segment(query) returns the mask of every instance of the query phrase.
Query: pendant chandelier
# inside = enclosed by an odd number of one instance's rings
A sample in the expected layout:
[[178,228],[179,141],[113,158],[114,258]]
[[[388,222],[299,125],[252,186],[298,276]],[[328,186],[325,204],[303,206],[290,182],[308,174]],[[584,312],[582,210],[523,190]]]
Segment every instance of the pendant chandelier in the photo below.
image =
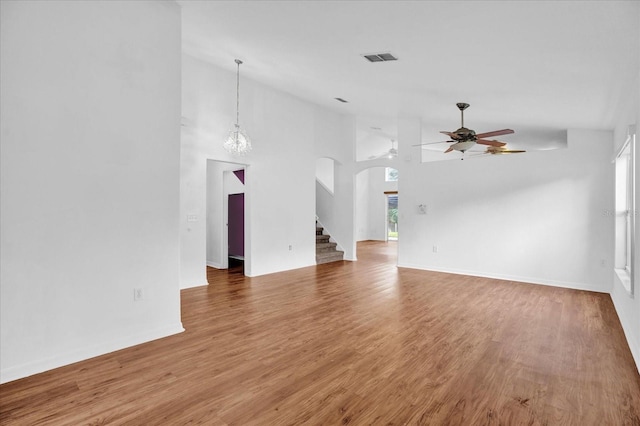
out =
[[240,128],[239,121],[239,70],[240,66],[243,62],[239,59],[235,59],[235,63],[237,64],[237,80],[236,103],[236,122],[234,126],[230,131],[227,139],[224,143],[224,148],[233,155],[244,155],[251,151],[252,147],[250,140],[244,131]]

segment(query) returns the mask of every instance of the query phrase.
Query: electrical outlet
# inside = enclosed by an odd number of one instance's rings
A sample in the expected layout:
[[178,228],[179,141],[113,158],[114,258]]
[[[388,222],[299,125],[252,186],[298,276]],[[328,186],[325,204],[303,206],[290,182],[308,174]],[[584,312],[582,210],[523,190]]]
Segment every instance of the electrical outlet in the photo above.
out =
[[134,301],[139,301],[143,300],[143,289],[141,288],[134,288]]
[[438,253],[438,246],[436,245],[434,245],[432,249],[433,253]]
[[291,250],[292,252],[292,245],[289,245],[288,247],[290,252]]

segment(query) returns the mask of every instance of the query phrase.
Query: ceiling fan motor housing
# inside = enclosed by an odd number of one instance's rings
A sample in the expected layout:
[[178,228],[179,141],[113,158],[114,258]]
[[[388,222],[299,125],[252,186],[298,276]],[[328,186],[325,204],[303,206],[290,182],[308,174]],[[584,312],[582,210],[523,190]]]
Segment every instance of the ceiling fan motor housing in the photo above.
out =
[[462,127],[453,132],[457,136],[456,140],[461,141],[471,141],[476,139],[476,133],[474,130],[466,128],[467,127]]

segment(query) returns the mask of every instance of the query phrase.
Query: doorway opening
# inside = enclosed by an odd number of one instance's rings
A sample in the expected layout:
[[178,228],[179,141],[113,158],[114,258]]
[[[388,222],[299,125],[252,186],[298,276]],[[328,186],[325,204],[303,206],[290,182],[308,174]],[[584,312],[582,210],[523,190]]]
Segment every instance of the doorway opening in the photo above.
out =
[[356,251],[361,246],[360,242],[372,243],[376,241],[383,244],[387,243],[388,249],[397,255],[398,223],[398,170],[383,166],[371,166],[356,173],[355,180],[355,227]]
[[244,193],[228,194],[227,224],[228,246],[228,253],[229,263],[232,263],[232,260],[244,262],[245,247],[244,246],[245,227],[244,218],[244,206],[245,204]]
[[387,231],[386,233],[387,237],[387,241],[398,241],[398,197],[397,192],[394,193],[386,193],[387,197]]
[[250,273],[250,260],[248,256],[249,251],[245,249],[250,238],[248,229],[245,225],[245,217],[247,216],[246,199],[249,195],[246,185],[245,173],[247,172],[247,165],[213,160],[207,160],[207,179],[206,196],[207,200],[206,239],[206,266],[218,269],[241,268],[245,273]]

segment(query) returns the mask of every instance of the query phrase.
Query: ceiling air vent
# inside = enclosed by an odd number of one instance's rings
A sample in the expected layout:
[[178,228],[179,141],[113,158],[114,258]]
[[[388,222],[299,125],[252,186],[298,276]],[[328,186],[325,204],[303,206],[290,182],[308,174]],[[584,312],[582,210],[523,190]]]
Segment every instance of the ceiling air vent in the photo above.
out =
[[379,53],[377,54],[367,54],[361,55],[366,59],[371,62],[377,62],[394,61],[398,59],[390,53]]

